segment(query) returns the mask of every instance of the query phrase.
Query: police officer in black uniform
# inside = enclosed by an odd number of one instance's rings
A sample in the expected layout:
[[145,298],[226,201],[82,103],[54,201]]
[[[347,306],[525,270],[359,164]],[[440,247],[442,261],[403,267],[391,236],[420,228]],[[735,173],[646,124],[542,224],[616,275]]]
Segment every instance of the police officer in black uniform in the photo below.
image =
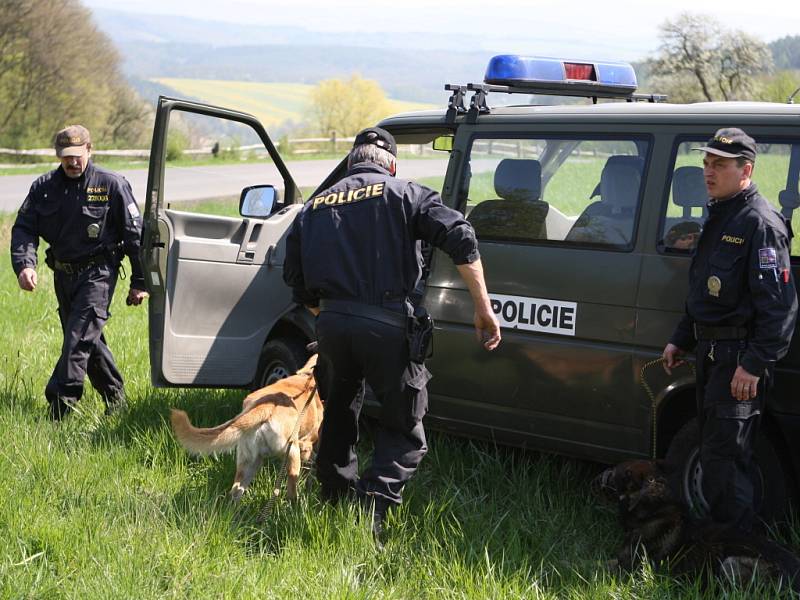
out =
[[[392,135],[380,128],[368,128],[357,135],[348,159],[348,172],[343,179],[305,204],[288,235],[284,279],[293,289],[294,300],[316,313],[320,360],[317,376],[325,408],[316,468],[324,499],[332,501],[354,493],[373,513],[373,533],[380,535],[382,518],[390,507],[400,503],[402,490],[428,449],[421,419],[427,410],[426,384],[431,376],[424,366],[427,318],[423,310],[409,301],[422,275],[421,239],[449,254],[469,287],[475,306],[475,329],[486,350],[492,350],[500,343],[500,331],[487,294],[474,231],[462,214],[443,205],[437,192],[416,183],[396,178],[396,144]],[[381,405],[371,466],[359,477],[355,447],[358,437],[358,422],[362,398],[359,392],[365,378]]]
[[54,272],[54,282],[63,334],[61,354],[45,390],[51,419],[60,420],[71,411],[81,397],[86,374],[105,402],[107,415],[125,406],[123,380],[102,333],[115,287],[122,257],[127,254],[131,263],[131,285],[127,303],[138,306],[146,296],[139,253],[142,220],[128,182],[123,177],[91,164],[91,134],[81,125],[72,125],[58,132],[55,139],[55,149],[62,166],[36,179],[20,209],[12,230],[11,257],[20,288],[33,292],[37,285],[37,250],[40,236],[49,244],[46,262]]
[[726,128],[718,131],[706,146],[698,149],[704,152],[704,176],[709,197],[708,214],[691,264],[686,313],[663,352],[664,364],[667,371],[683,362],[682,355],[696,347],[698,417],[701,429],[701,461],[703,468],[703,492],[715,521],[750,531],[755,521],[753,445],[776,363],[787,352],[795,325],[797,310],[797,297],[790,266],[791,230],[783,218],[758,191],[751,178],[756,156],[756,142],[739,128]]

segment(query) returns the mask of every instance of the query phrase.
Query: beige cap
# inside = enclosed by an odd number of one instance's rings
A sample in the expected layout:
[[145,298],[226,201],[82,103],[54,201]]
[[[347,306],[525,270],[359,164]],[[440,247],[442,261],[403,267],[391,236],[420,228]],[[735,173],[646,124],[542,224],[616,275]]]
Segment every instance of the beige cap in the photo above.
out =
[[78,156],[82,154],[84,150],[83,146],[91,143],[89,131],[84,127],[80,125],[71,125],[59,131],[55,136],[54,145],[56,153],[59,158],[67,156]]

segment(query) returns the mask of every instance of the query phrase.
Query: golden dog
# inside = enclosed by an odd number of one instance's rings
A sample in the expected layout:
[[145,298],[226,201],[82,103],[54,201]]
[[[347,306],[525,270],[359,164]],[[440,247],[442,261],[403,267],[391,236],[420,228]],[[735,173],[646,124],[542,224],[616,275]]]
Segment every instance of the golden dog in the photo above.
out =
[[[185,411],[172,409],[171,414],[172,426],[176,437],[182,446],[192,453],[203,455],[228,451],[236,448],[237,469],[234,482],[230,493],[233,500],[238,501],[248,488],[265,457],[271,455],[282,455],[286,452],[287,444],[291,443],[288,455],[287,474],[287,497],[293,500],[297,498],[297,482],[302,461],[308,461],[319,440],[319,428],[322,420],[323,408],[313,377],[313,369],[317,360],[317,354],[313,354],[303,368],[293,375],[253,392],[244,399],[242,412],[232,419],[213,428],[197,428],[193,427]],[[312,392],[313,396],[298,425],[298,419]]]

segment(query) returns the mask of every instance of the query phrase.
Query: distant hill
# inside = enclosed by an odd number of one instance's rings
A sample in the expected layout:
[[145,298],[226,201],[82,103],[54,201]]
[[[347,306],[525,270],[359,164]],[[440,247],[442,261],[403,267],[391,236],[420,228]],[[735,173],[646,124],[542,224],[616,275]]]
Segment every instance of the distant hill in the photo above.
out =
[[[304,119],[306,111],[310,103],[310,93],[314,86],[306,84],[248,82],[239,81],[168,78],[159,78],[154,81],[169,90],[173,90],[181,97],[190,97],[206,103],[247,112],[255,116],[267,128],[284,125],[288,120],[298,124]],[[390,100],[388,115],[401,112],[434,108],[433,104],[424,104],[404,101]]]
[[125,58],[124,67],[129,76],[141,79],[174,78],[315,84],[324,79],[347,77],[354,73],[378,81],[389,96],[396,99],[445,105],[448,96],[444,89],[444,83],[461,83],[481,81],[490,54],[478,52],[452,53],[436,51],[406,50],[332,46],[301,46],[285,45],[218,47],[196,44],[129,42],[122,41],[117,44]]
[[[442,89],[445,83],[480,82],[490,56],[507,50],[515,42],[504,38],[501,32],[471,31],[427,33],[380,31],[362,31],[357,35],[312,31],[298,27],[249,25],[172,16],[139,14],[105,9],[94,9],[93,13],[101,29],[113,39],[124,59],[123,70],[147,100],[154,100],[157,93],[170,93],[159,84],[144,82],[164,78],[223,80],[249,82],[315,84],[324,79],[349,76],[354,73],[378,81],[391,98],[444,106],[449,95]],[[788,36],[769,44],[779,69],[800,69],[800,36]],[[581,56],[602,55],[606,51],[601,40],[579,39]],[[546,31],[535,36],[547,50],[537,54],[550,56],[563,46],[563,40],[548,39]],[[640,73],[641,80],[646,83],[646,73]]]
[[[444,105],[449,97],[443,88],[445,83],[481,81],[488,59],[498,51],[486,50],[479,39],[490,39],[488,34],[465,33],[363,32],[343,38],[342,34],[311,31],[295,27],[232,24],[171,16],[139,14],[105,9],[94,9],[93,14],[101,29],[109,33],[122,54],[124,72],[133,80],[150,80],[158,78],[176,78],[314,84],[327,78],[347,77],[354,73],[378,81],[391,98]],[[148,96],[155,90],[138,81],[137,87]]]
[[[465,33],[440,32],[435,34],[416,32],[363,31],[356,35],[347,34],[345,43],[340,33],[313,31],[299,27],[239,24],[229,22],[187,18],[182,16],[156,15],[98,8],[94,8],[92,12],[99,23],[117,43],[133,42],[195,44],[218,47],[231,46],[275,45],[306,46],[311,44],[323,46],[338,46],[345,45],[353,47],[429,50],[444,50],[460,52],[465,42]],[[482,32],[480,37],[492,39],[486,32]],[[470,47],[483,47],[474,42]],[[496,46],[490,43],[488,47]]]

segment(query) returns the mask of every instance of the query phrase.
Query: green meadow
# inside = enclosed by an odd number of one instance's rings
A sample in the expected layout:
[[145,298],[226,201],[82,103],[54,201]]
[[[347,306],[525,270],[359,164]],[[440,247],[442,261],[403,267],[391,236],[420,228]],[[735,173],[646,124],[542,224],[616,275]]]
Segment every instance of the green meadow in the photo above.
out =
[[[203,102],[222,107],[234,109],[254,115],[265,127],[276,126],[288,121],[299,122],[305,118],[310,104],[310,95],[315,86],[306,84],[247,82],[243,81],[209,80],[177,78],[159,78],[154,80],[179,92],[182,96],[196,98]],[[434,105],[389,99],[387,103],[387,116],[401,112],[431,109]]]
[[[406,504],[388,520],[386,550],[377,553],[370,536],[368,519],[351,505],[329,506],[318,500],[316,480],[304,470],[300,500],[293,505],[282,499],[264,522],[258,516],[268,500],[281,463],[269,461],[240,505],[231,505],[226,496],[234,475],[234,457],[192,458],[174,441],[168,421],[169,407],[182,407],[201,427],[220,423],[238,412],[245,390],[157,389],[150,386],[146,307],[126,307],[124,301],[127,282],[120,282],[106,333],[126,381],[129,411],[104,418],[100,399],[88,384],[78,412],[57,426],[47,419],[43,389],[59,353],[60,335],[50,271],[41,268],[39,286],[33,294],[19,290],[10,267],[0,272],[4,342],[0,348],[0,582],[0,598],[194,598],[475,599],[543,599],[778,598],[777,590],[759,581],[740,586],[675,579],[647,568],[624,576],[605,567],[623,540],[614,513],[593,502],[588,488],[600,465],[430,433],[430,452],[405,492]],[[0,241],[8,248],[11,215],[0,216]],[[800,528],[785,532],[784,540],[798,545]],[[360,456],[366,462],[370,443],[365,435]]]

